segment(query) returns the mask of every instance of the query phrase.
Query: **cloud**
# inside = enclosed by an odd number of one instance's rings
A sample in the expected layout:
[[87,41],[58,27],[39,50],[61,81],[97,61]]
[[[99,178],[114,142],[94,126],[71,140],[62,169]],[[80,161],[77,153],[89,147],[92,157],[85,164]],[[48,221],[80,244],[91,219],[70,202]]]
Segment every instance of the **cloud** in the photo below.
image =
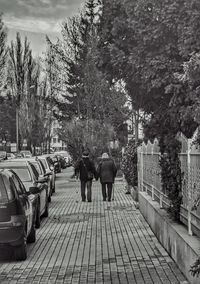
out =
[[44,48],[45,44],[45,40],[44,33],[52,36],[55,38],[60,36],[61,24],[65,19],[72,16],[77,13],[82,6],[85,0],[0,0],[0,10],[3,14],[3,19],[9,31],[9,40],[15,39],[15,34],[17,30],[22,34],[28,36],[33,45],[33,49],[36,53],[40,53]]
[[10,1],[6,0],[0,0],[0,8],[3,13],[8,16],[8,15],[11,16],[22,19],[22,18],[31,17],[42,19],[52,19],[56,20],[63,19],[72,15],[78,12],[78,10],[81,6],[81,4],[85,1],[83,0],[14,0]]
[[46,34],[47,33],[59,33],[61,29],[60,27],[62,21],[59,22],[55,20],[44,20],[33,18],[34,17],[22,19],[20,19],[12,16],[10,17],[5,16],[4,19],[5,22],[7,27],[10,29],[22,30],[26,31],[42,33]]
[[83,5],[84,0],[14,0],[10,1],[6,0],[0,0],[0,12],[3,12],[5,24],[10,28],[17,28],[21,30],[28,30],[36,32],[42,32],[46,33],[50,31],[53,32],[60,32],[60,25],[64,19],[73,15],[77,13],[82,3]]

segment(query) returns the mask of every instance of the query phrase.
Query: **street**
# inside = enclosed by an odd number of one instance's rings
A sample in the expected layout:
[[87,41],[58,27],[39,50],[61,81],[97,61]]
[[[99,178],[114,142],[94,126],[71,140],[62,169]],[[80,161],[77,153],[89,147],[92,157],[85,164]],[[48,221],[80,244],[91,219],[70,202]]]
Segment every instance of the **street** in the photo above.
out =
[[42,220],[41,228],[37,230],[37,240],[35,244],[28,245],[28,257],[26,261],[22,262],[15,262],[11,258],[6,260],[1,258],[0,267],[0,283],[39,283],[55,283],[59,284],[64,283],[112,283],[117,284],[136,283],[140,284],[144,283],[149,284],[188,283],[173,260],[169,256],[156,239],[149,226],[144,219],[138,209],[135,208],[133,200],[130,195],[125,195],[122,181],[116,180],[114,199],[111,203],[102,201],[100,182],[94,182],[93,186],[92,203],[85,202],[81,202],[78,181],[70,179],[72,173],[72,169],[68,168],[61,174],[57,174],[56,187],[56,192],[52,197],[52,201],[50,205],[49,217]]

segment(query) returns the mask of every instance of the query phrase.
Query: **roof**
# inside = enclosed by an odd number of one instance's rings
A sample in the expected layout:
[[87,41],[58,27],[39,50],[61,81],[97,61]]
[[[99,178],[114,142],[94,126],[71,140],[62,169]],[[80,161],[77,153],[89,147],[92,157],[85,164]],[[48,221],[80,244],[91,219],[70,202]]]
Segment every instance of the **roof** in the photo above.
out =
[[0,162],[0,168],[4,168],[8,167],[8,169],[11,165],[12,163],[12,166],[18,166],[20,165],[26,167],[24,166],[28,166],[28,162],[27,159],[11,159],[13,160],[8,160]]

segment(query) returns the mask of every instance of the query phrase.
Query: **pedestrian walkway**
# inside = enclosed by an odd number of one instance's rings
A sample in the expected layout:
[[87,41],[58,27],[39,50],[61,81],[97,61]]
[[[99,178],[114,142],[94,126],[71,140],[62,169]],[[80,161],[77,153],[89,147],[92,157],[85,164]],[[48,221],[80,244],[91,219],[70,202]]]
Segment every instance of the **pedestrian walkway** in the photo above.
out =
[[176,265],[159,243],[132,200],[131,196],[125,194],[122,182],[117,182],[115,189],[115,200],[111,202],[102,202],[100,183],[94,182],[93,189],[92,203],[81,202],[78,182],[70,181],[67,182],[65,174],[61,174],[57,180],[57,190],[52,199],[49,218],[43,220],[42,226],[37,232],[37,242],[28,246],[28,259],[23,262],[17,262],[10,260],[0,262],[0,283],[23,284],[21,283],[46,284],[76,283],[85,284],[103,283],[122,284],[131,283],[144,284],[153,284],[188,283]]

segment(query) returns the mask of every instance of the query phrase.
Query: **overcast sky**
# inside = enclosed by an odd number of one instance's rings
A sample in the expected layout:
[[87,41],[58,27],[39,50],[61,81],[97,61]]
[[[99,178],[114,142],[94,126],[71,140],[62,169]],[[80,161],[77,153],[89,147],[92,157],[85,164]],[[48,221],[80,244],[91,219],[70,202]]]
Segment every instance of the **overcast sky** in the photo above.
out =
[[60,26],[63,20],[77,13],[81,7],[85,0],[0,0],[0,10],[3,14],[3,19],[5,23],[9,30],[8,39],[9,41],[14,38],[17,31],[19,31],[23,36],[27,35],[32,47],[34,54],[40,54],[45,48],[45,34],[48,34],[50,37],[55,38],[60,35]]

